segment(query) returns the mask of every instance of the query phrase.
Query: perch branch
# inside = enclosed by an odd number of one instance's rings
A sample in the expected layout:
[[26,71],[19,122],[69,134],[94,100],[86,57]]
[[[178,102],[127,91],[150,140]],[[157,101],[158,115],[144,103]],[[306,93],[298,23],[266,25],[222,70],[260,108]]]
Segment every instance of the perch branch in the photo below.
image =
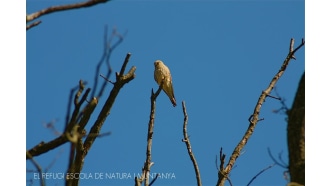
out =
[[295,52],[299,49],[305,44],[304,39],[302,39],[302,41],[300,45],[295,49],[293,49],[294,43],[294,39],[291,39],[290,44],[289,52],[282,65],[280,69],[273,78],[270,83],[268,87],[263,91],[262,92],[258,100],[253,113],[250,117],[249,119],[250,123],[243,137],[239,143],[238,143],[233,152],[230,158],[228,163],[224,169],[221,173],[218,173],[219,178],[217,184],[218,185],[223,186],[228,176],[231,171],[233,166],[236,161],[242,150],[253,133],[254,130],[259,120],[258,118],[262,105],[265,101],[266,97],[270,94],[275,85],[283,74],[287,67],[291,59],[295,58],[294,57]]
[[195,158],[192,150],[190,141],[188,135],[187,131],[188,117],[186,110],[185,102],[183,100],[182,105],[184,117],[183,129],[183,133],[184,139],[181,141],[185,142],[187,149],[189,155],[194,167],[197,183],[198,186],[200,186],[202,185],[201,178],[197,162]]
[[151,98],[151,103],[150,116],[148,126],[147,140],[146,159],[142,170],[142,174],[140,178],[136,177],[135,178],[135,184],[136,186],[140,186],[144,180],[144,185],[147,186],[149,185],[149,179],[150,169],[153,163],[151,162],[151,158],[152,140],[153,132],[155,116],[156,99],[161,91],[162,89],[163,82],[162,80],[161,84],[155,94],[153,91],[153,88],[152,90],[150,100]]

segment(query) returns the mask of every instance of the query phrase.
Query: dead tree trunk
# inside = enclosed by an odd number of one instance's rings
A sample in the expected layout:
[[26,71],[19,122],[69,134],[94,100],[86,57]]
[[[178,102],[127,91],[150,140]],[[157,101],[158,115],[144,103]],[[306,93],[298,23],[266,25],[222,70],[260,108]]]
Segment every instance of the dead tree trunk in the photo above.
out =
[[301,78],[295,97],[292,107],[288,113],[288,119],[287,136],[288,142],[289,162],[289,166],[290,182],[295,182],[300,184],[305,185],[305,72]]

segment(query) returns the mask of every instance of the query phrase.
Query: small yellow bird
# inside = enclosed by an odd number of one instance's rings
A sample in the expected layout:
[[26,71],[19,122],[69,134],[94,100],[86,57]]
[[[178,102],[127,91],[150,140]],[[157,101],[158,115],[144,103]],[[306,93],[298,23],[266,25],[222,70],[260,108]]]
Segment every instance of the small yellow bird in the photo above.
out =
[[167,95],[175,108],[176,104],[172,82],[172,79],[169,68],[160,60],[156,60],[154,63],[155,68],[154,73],[154,78],[158,85],[160,86],[163,80],[163,86],[162,88],[163,90]]

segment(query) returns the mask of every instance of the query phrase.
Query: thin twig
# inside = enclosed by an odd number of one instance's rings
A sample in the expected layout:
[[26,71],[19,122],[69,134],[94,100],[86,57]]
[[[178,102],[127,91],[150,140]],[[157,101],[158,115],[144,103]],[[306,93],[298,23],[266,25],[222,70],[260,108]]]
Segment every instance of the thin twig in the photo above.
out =
[[[103,95],[107,82],[104,82],[102,84],[96,96],[95,95],[97,88],[100,71],[102,64],[106,63],[107,68],[107,72],[105,76],[103,76],[104,79],[108,79],[109,81],[108,82],[111,82],[109,79],[111,74],[112,74],[112,68],[110,62],[110,57],[113,51],[123,42],[124,38],[124,36],[123,36],[117,32],[115,28],[113,30],[111,35],[109,39],[108,38],[108,30],[107,26],[105,26],[104,39],[104,45],[103,52],[102,56],[97,65],[94,80],[93,91],[91,95],[93,97],[95,97],[99,98]],[[113,41],[116,36],[118,39],[112,46]]]
[[278,157],[282,164],[286,164],[285,163],[282,158],[282,155],[283,151],[281,151],[278,155]]
[[288,114],[289,110],[290,109],[286,106],[285,102],[286,100],[280,96],[280,94],[278,92],[276,87],[273,88],[275,89],[273,89],[277,97],[281,98],[280,101],[280,102],[282,106],[280,109],[274,110],[272,111],[275,113],[277,113],[283,110],[284,110],[284,113]]
[[59,119],[54,119],[54,120],[47,123],[45,123],[43,124],[45,128],[49,129],[53,132],[55,136],[57,136],[61,135],[61,132],[56,129],[55,124],[58,120]]
[[149,186],[153,186],[151,185],[156,181],[159,176],[159,174],[157,174],[155,178],[151,181]]
[[[97,135],[97,138],[100,138],[111,135],[112,132],[110,130],[109,132],[105,132]],[[89,134],[92,135],[94,134]]]
[[276,165],[275,163],[267,167],[262,170],[256,175],[251,179],[247,185],[248,186],[261,174],[267,170],[271,168]]
[[274,158],[270,150],[270,148],[267,148],[268,153],[269,155],[276,165],[278,165],[283,168],[287,169],[288,167],[288,165],[285,165],[284,162],[280,163]]
[[223,186],[236,161],[236,160],[239,156],[240,155],[242,150],[253,133],[256,126],[259,120],[258,118],[262,105],[265,101],[265,100],[268,94],[269,95],[281,76],[282,76],[288,65],[291,59],[293,59],[295,52],[305,44],[304,40],[303,38],[301,43],[297,48],[293,50],[294,43],[294,39],[291,39],[289,52],[280,69],[275,76],[274,76],[269,85],[261,94],[254,109],[254,113],[250,116],[249,121],[250,123],[243,137],[239,143],[238,143],[233,152],[231,156],[227,165],[221,173],[222,174],[218,173],[219,178],[217,184],[218,185]]
[[228,183],[229,181],[230,186],[233,186],[231,179],[228,177],[227,176]]
[[268,95],[266,96],[274,99],[281,100],[281,98],[280,97],[276,97],[271,95]]
[[30,30],[29,29],[36,26],[40,24],[42,22],[39,20],[37,21],[36,21],[26,26],[26,30]]
[[185,102],[183,101],[182,100],[182,105],[184,117],[183,130],[183,135],[184,137],[183,142],[185,142],[187,149],[189,155],[194,167],[197,183],[198,186],[201,186],[202,184],[201,178],[197,162],[195,158],[192,150],[190,141],[188,135],[187,131],[188,117],[186,110]]
[[112,84],[114,84],[114,82],[113,82],[105,76],[101,74],[100,75],[101,77],[108,82]]
[[[97,88],[98,82],[101,66],[105,60],[106,56],[109,55],[108,52],[109,48],[111,50],[108,43],[108,29],[107,24],[104,29],[104,37],[103,52],[101,58],[96,66],[96,70],[94,78],[94,84],[92,90],[91,97],[95,97],[96,90]],[[109,68],[107,74],[106,78],[108,79],[110,77],[112,70],[113,69]],[[103,90],[102,92],[99,92],[102,94]],[[101,89],[102,91],[102,88]],[[99,99],[99,96],[98,97]]]

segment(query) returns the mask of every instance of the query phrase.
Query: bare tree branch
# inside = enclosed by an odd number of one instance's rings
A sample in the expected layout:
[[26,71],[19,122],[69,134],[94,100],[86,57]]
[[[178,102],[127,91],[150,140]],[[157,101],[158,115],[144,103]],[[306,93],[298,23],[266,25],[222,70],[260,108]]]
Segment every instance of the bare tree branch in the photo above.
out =
[[[74,159],[70,160],[68,170],[67,172],[68,174],[73,173],[80,173],[81,170],[83,166],[84,161],[83,160],[85,156],[84,155],[84,149],[83,145],[82,136],[78,134],[78,138],[76,142],[71,142],[71,147],[74,152],[75,150],[74,156],[75,154]],[[74,186],[79,185],[79,180],[81,179],[68,179],[68,177],[66,177],[66,186],[70,186],[72,185]]]
[[[116,98],[121,88],[127,83],[134,79],[135,75],[134,73],[136,68],[133,66],[126,75],[120,75],[117,73],[116,81],[112,90],[101,110],[98,117],[87,136],[83,143],[82,138],[86,133],[84,129],[86,125],[98,102],[98,99],[94,97],[85,108],[82,112],[82,116],[79,122],[74,129],[77,128],[77,131],[72,129],[72,135],[75,135],[75,131],[76,131],[76,136],[74,140],[70,140],[71,142],[71,152],[76,155],[73,160],[70,156],[69,163],[68,173],[75,173],[75,174],[79,173],[82,169],[84,161],[83,160],[88,153],[91,147],[95,140],[99,135],[101,129],[105,121],[108,116]],[[79,179],[69,179],[65,181],[67,186],[72,185],[79,185]],[[131,55],[132,54],[128,53],[122,66],[126,66]]]
[[[75,124],[78,122],[80,109],[81,106],[86,99],[90,90],[88,88],[79,102],[79,98],[83,91],[85,82],[80,81],[79,84],[79,89],[75,96],[74,102],[75,106],[75,108],[71,116],[71,119],[69,119],[69,122],[65,128],[63,134],[48,143],[42,142],[34,147],[32,149],[28,150],[29,154],[33,157],[47,152],[67,142],[68,142],[68,140],[66,134],[67,132],[70,133]],[[117,77],[117,82],[116,89],[112,89],[118,94],[120,88],[126,83],[127,83],[134,78],[134,72],[136,68],[137,67],[132,67],[128,74],[128,75],[121,77]],[[89,136],[90,137],[89,139],[93,138],[95,140],[99,133],[94,132],[96,133],[91,132]],[[113,99],[112,102],[113,103],[115,97],[110,97]],[[70,112],[70,108],[68,108],[68,113]],[[83,120],[86,119],[86,115],[85,117],[84,115]],[[27,155],[26,159],[30,159]],[[67,115],[67,121],[69,117]],[[82,124],[80,125],[84,125],[86,124]],[[130,57],[130,54],[126,54],[129,55]],[[106,113],[101,113],[104,114]]]
[[151,162],[151,158],[152,140],[153,132],[155,116],[156,99],[161,91],[162,89],[163,82],[162,82],[155,94],[153,91],[153,88],[152,90],[150,100],[151,98],[151,105],[149,121],[148,125],[147,142],[146,156],[146,160],[143,167],[141,176],[140,178],[136,177],[135,178],[135,185],[137,186],[141,186],[141,185],[144,180],[144,185],[147,186],[149,185],[149,179],[150,169],[153,164],[153,162]]
[[[37,156],[44,153],[48,152],[48,151],[53,149],[59,146],[60,146],[68,141],[68,140],[64,134],[62,134],[62,135],[51,141],[46,143],[42,141],[37,145],[29,150],[28,151],[28,152],[32,157]],[[30,159],[30,157],[28,156],[26,156],[26,159]]]
[[183,129],[183,133],[184,139],[181,141],[185,142],[187,149],[189,155],[194,167],[197,183],[198,186],[201,186],[202,184],[201,178],[197,162],[195,158],[192,150],[191,145],[187,131],[188,117],[186,110],[185,102],[183,100],[182,105],[184,117]]
[[[114,86],[109,95],[102,109],[99,114],[97,119],[91,129],[84,143],[84,153],[86,156],[88,152],[91,147],[91,146],[95,140],[96,136],[94,135],[98,135],[101,129],[101,128],[107,117],[110,113],[110,111],[115,101],[116,97],[123,86],[127,83],[128,83],[135,78],[135,72],[136,68],[137,67],[133,66],[126,75],[118,75],[118,72],[116,78],[116,83],[115,81]],[[125,61],[123,65],[127,64],[126,59],[128,62],[130,55],[132,54],[128,53],[125,59]]]
[[88,1],[77,3],[65,5],[53,6],[39,11],[28,15],[26,17],[26,22],[29,22],[34,20],[44,15],[56,12],[68,10],[82,8],[93,6],[97,4],[104,3],[108,2],[110,0],[88,0]]
[[[95,94],[97,86],[100,68],[103,63],[106,62],[108,68],[107,77],[110,77],[112,70],[110,64],[110,55],[115,48],[123,41],[123,37],[114,30],[109,41],[107,39],[107,27],[105,28],[104,43],[104,50],[103,55],[97,66],[95,76],[94,86],[92,94],[93,98],[80,114],[75,123],[78,123],[78,125],[76,141],[74,142],[71,141],[71,145],[69,163],[68,169],[67,173],[79,173],[82,169],[84,161],[83,160],[87,154],[88,150],[84,146],[88,140],[94,140],[98,137],[103,136],[110,134],[111,133],[103,134],[98,134],[102,124],[95,124],[92,126],[99,126],[100,128],[98,130],[94,130],[95,133],[91,130],[84,144],[82,140],[82,135],[83,137],[86,133],[84,128],[87,124],[90,118],[90,117],[98,103],[98,99],[102,96],[104,90],[107,83],[105,80],[100,90],[97,98],[93,96]],[[74,179],[72,180],[66,180],[66,185],[79,185],[79,179]],[[110,46],[114,35],[119,37],[118,43],[117,41],[113,47]],[[124,65],[126,67],[129,58],[131,54],[128,53],[125,60]],[[129,74],[135,75],[130,70]],[[116,83],[111,83],[114,85]]]
[[[111,35],[109,39],[108,38],[108,29],[106,25],[105,29],[104,38],[104,47],[102,56],[98,63],[96,67],[96,70],[94,80],[93,90],[91,96],[92,98],[95,97],[96,91],[97,89],[98,81],[101,67],[105,62],[107,66],[107,72],[106,76],[103,76],[104,79],[109,79],[112,72],[112,69],[110,63],[110,57],[112,53],[116,48],[120,44],[123,42],[124,36],[118,33],[116,29],[114,28]],[[96,97],[99,98],[102,96],[104,91],[107,84],[107,82],[103,81],[103,82],[97,96]],[[112,45],[113,40],[114,38],[118,38],[118,40]]]
[[225,159],[226,155],[224,153],[223,155],[222,148],[221,146],[220,151],[220,170],[223,170],[224,168],[225,163]]
[[[86,99],[90,90],[88,88],[80,100],[79,102],[79,99],[84,89],[84,84],[85,84],[81,79],[79,82],[79,89],[76,94],[73,103],[74,101],[75,108],[71,116],[71,120],[68,114],[70,113],[70,105],[68,105],[68,109],[67,114],[66,121],[68,121],[65,126],[64,131],[60,136],[53,140],[47,143],[42,142],[34,147],[32,149],[28,150],[29,154],[33,157],[47,152],[67,142],[68,142],[67,135],[68,132],[70,134],[73,128],[77,122],[78,121],[78,117],[80,110],[80,108]],[[72,94],[75,89],[76,88],[72,89],[68,100],[72,101],[72,96],[73,98]],[[30,159],[27,155],[26,159]],[[72,104],[72,102],[71,103],[68,104]]]
[[79,129],[78,129],[80,133],[81,133],[87,124],[90,118],[90,117],[92,114],[98,103],[98,99],[94,97],[84,109],[82,112],[82,118],[80,120],[78,126],[79,124]]
[[218,173],[218,177],[219,179],[217,180],[222,180],[223,178],[221,177],[228,176],[225,178],[229,181],[230,185],[232,185],[231,180],[230,182],[229,176],[224,174],[223,171],[224,173],[225,159],[226,155],[223,152],[222,146],[220,149],[219,160],[220,158],[220,164],[218,169],[217,167]]
[[269,85],[261,94],[258,100],[253,113],[250,117],[249,122],[250,120],[250,123],[243,137],[239,143],[238,143],[233,152],[231,156],[227,165],[221,173],[218,173],[219,178],[217,184],[218,185],[223,186],[228,176],[231,171],[233,166],[240,154],[242,150],[253,133],[254,130],[259,120],[259,115],[262,105],[265,101],[266,97],[270,94],[275,85],[283,74],[287,67],[291,59],[295,59],[294,56],[295,52],[299,49],[305,44],[304,40],[303,38],[301,43],[297,48],[293,50],[294,43],[294,39],[291,39],[289,52],[280,69],[276,75],[274,76]]
[[285,101],[285,98],[281,97],[279,93],[278,92],[276,87],[273,88],[275,89],[273,89],[276,95],[276,96],[280,98],[281,108],[277,109],[274,109],[273,112],[276,113],[280,113],[280,112],[284,113],[288,113],[289,111],[289,110],[286,104],[285,103],[286,99]]
[[[86,132],[84,129],[87,124],[88,120],[89,122],[90,117],[97,105],[98,101],[95,97],[93,100],[89,102],[89,103],[84,109],[81,113],[82,117],[77,125],[75,125],[76,130],[72,130],[72,136],[76,135],[76,140],[71,142],[68,170],[67,173],[73,173],[80,172],[83,166],[83,160],[84,156],[83,154],[84,150],[83,146],[82,137],[85,136]],[[79,180],[67,180],[66,184],[69,185],[77,185]]]
[[[103,134],[99,134],[100,130],[108,115],[121,88],[135,78],[135,74],[136,66],[132,67],[127,74],[124,74],[127,64],[131,55],[132,54],[128,53],[121,69],[120,68],[120,73],[116,73],[116,81],[113,88],[98,117],[91,129],[84,142],[82,140],[86,133],[85,127],[89,121],[92,114],[98,103],[98,99],[101,95],[107,82],[104,82],[99,94],[98,98],[92,97],[92,101],[88,101],[87,98],[91,89],[89,88],[84,92],[86,82],[80,81],[78,87],[71,90],[69,97],[69,101],[65,123],[65,127],[61,135],[48,143],[42,142],[26,152],[26,159],[33,159],[33,157],[47,152],[67,142],[71,142],[71,145],[69,155],[69,163],[67,173],[80,173],[83,167],[84,159],[96,138],[110,134],[110,132]],[[112,34],[120,39],[115,43],[113,47],[110,47],[111,41],[105,40],[105,48],[104,54],[98,66],[99,67],[105,61],[108,68],[108,72],[107,77],[109,77],[111,73],[111,69],[109,60],[111,52],[123,41],[123,37],[115,31]],[[66,185],[79,185],[79,179],[66,179]],[[75,108],[71,114],[71,104],[73,103]],[[81,109],[86,100],[87,104],[83,109]],[[96,90],[97,81],[93,83]],[[99,77],[97,73],[96,77]]]
[[[81,88],[81,82],[79,82],[79,85],[71,89],[69,96],[68,104],[67,109],[67,111],[65,123],[64,127],[65,126],[63,131],[64,133],[69,122],[71,113],[71,108],[73,96],[74,92],[78,89]],[[85,85],[88,83],[83,81],[82,84]]]
[[82,80],[80,80],[79,85],[80,83],[79,89],[75,96],[74,103],[75,107],[70,120],[66,127],[65,132],[71,132],[74,126],[77,122],[80,110],[80,109],[82,105],[86,100],[89,93],[91,89],[89,87],[86,91],[80,100],[79,102],[79,98],[84,89],[84,85]]

